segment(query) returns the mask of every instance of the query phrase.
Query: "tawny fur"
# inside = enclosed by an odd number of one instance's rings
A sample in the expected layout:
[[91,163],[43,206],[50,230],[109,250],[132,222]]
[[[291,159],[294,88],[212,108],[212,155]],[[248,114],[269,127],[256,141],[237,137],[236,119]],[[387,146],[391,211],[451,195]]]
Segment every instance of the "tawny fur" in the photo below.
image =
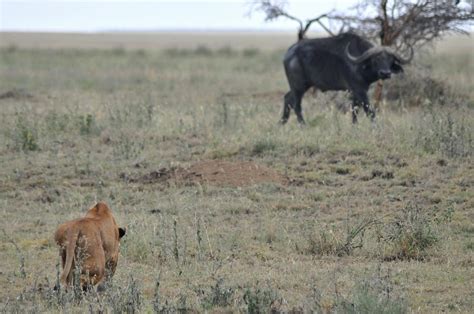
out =
[[99,202],[95,206],[88,210],[85,217],[66,222],[60,225],[55,233],[54,238],[60,249],[63,270],[60,279],[61,284],[67,288],[73,281],[74,270],[78,262],[81,270],[80,279],[82,288],[99,284],[114,274],[117,265],[119,252],[119,240],[125,234],[125,230],[118,227],[110,209],[105,203]]

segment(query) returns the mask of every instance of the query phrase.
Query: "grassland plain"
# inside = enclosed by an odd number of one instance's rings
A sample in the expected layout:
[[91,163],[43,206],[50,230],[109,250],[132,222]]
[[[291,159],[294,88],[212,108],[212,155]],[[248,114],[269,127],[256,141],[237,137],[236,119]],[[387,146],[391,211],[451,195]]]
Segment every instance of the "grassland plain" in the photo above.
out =
[[[447,83],[455,96],[443,94],[428,100],[421,91],[415,105],[406,100],[382,104],[375,125],[363,117],[358,125],[351,125],[349,115],[335,109],[335,102],[345,97],[328,94],[306,97],[303,104],[308,125],[301,129],[292,118],[286,127],[278,126],[282,95],[288,90],[281,63],[283,49],[264,49],[257,40],[250,46],[197,42],[191,47],[162,46],[158,49],[91,48],[33,49],[11,44],[0,49],[0,287],[1,310],[6,312],[117,311],[167,312],[184,311],[312,312],[470,312],[474,306],[474,227],[473,166],[474,130],[473,51],[460,39],[448,39],[436,53],[423,56],[417,64],[429,65],[432,76]],[[80,216],[99,199],[110,204],[119,223],[129,229],[122,243],[119,264],[112,286],[103,295],[90,294],[78,299],[73,293],[56,293],[51,290],[57,279],[58,255],[52,234],[59,223]],[[248,174],[235,180],[219,180],[219,173],[240,164]],[[408,66],[406,77],[418,68]]]

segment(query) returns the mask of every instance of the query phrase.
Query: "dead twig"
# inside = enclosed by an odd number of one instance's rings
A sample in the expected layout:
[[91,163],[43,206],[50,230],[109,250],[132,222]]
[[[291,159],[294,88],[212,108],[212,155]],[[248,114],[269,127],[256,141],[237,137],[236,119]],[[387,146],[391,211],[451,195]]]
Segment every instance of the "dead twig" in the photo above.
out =
[[20,262],[20,277],[22,278],[26,278],[25,263],[25,258],[21,251],[19,247],[13,239],[9,237],[5,231],[6,230],[2,230],[4,234],[4,235],[8,241],[9,242],[14,246]]

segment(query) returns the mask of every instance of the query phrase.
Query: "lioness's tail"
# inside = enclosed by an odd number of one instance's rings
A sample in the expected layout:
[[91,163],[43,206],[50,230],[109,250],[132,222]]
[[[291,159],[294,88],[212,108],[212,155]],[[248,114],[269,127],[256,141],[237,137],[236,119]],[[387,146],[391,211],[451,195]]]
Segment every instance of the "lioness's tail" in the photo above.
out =
[[71,229],[67,231],[67,241],[66,256],[66,260],[63,271],[61,275],[61,283],[66,286],[69,284],[68,279],[71,271],[73,260],[75,259],[75,255],[76,243],[78,239],[79,234],[79,230],[75,228],[71,228]]

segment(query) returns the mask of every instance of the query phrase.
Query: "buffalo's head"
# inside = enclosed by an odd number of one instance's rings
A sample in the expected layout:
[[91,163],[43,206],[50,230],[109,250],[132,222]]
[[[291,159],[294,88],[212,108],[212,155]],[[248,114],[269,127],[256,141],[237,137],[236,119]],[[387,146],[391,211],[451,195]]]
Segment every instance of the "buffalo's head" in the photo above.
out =
[[350,42],[346,47],[345,54],[350,61],[355,64],[360,65],[366,77],[373,81],[380,79],[386,79],[390,78],[392,73],[399,73],[404,71],[402,65],[409,63],[413,57],[413,48],[410,49],[410,55],[407,59],[402,57],[391,49],[387,47],[376,46],[367,50],[359,56],[354,56],[349,51]]

